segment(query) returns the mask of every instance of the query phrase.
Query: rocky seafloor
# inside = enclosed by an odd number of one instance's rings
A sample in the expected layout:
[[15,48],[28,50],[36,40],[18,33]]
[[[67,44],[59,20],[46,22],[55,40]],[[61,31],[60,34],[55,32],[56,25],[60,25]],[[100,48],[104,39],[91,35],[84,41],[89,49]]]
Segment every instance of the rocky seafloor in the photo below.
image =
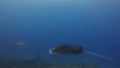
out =
[[28,61],[0,61],[0,68],[97,68],[96,65],[84,62],[79,63],[75,64],[71,64],[59,63],[43,63]]

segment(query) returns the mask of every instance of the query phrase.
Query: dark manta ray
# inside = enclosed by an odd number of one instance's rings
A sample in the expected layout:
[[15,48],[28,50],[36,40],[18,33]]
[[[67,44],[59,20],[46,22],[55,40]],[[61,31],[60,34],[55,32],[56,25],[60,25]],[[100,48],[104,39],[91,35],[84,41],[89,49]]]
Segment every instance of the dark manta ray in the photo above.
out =
[[51,54],[60,54],[69,55],[73,55],[82,54],[83,52],[83,51],[82,47],[75,46],[67,45],[59,45],[61,46],[57,46],[55,47],[50,49],[49,52]]
[[104,58],[109,60],[116,61],[116,60],[102,55],[94,53],[94,52],[82,50],[84,49],[80,46],[76,46],[72,45],[62,44],[63,45],[56,46],[50,49],[49,48],[49,53],[53,55],[56,54],[70,55],[75,55],[84,54],[85,52],[99,57]]

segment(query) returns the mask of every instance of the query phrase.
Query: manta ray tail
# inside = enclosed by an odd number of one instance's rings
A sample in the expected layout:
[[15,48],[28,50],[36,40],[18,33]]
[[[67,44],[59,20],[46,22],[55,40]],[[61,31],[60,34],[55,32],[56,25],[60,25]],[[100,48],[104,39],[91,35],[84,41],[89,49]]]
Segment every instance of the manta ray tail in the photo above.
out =
[[95,53],[90,51],[86,51],[86,53],[88,53],[99,57],[107,59],[113,61],[117,61],[115,59],[108,57],[98,54]]

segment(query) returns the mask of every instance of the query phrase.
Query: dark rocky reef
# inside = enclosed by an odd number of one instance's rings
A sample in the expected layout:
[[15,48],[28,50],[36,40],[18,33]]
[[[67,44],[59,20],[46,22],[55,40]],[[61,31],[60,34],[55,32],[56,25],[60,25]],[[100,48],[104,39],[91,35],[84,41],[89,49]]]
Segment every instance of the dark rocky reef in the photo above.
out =
[[77,64],[70,64],[56,63],[57,64],[53,63],[55,64],[51,63],[42,63],[30,61],[7,61],[3,62],[5,61],[0,61],[0,68],[98,68],[94,65],[89,63],[84,62]]

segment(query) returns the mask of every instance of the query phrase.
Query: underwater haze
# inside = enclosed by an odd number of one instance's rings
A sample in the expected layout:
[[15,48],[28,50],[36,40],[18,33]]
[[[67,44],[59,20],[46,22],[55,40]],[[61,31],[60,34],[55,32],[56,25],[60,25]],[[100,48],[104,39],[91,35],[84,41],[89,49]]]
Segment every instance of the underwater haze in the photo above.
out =
[[[94,64],[98,66],[98,68],[120,68],[120,10],[119,5],[120,7],[120,1],[118,0],[0,0],[0,60],[15,60],[16,58],[20,60],[34,60],[42,62],[63,63],[75,63],[86,62]],[[117,61],[113,61],[100,57],[86,53],[79,55],[53,55],[49,54],[49,49],[55,46],[59,45],[60,44],[71,44],[75,45],[82,46],[84,50],[88,50],[97,54],[103,55],[112,58],[116,60]]]

